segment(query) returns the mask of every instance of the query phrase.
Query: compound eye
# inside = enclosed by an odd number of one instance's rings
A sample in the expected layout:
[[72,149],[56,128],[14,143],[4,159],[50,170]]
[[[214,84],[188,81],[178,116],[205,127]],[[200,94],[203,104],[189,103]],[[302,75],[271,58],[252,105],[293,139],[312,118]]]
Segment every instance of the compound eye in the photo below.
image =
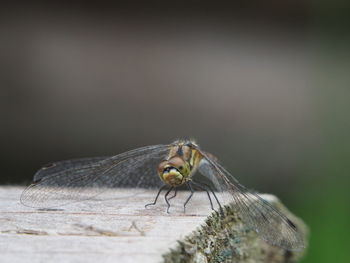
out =
[[170,164],[170,165],[175,167],[181,170],[183,167],[185,163],[183,159],[180,157],[176,156],[172,158],[167,162]]
[[169,162],[165,161],[162,161],[158,166],[158,172],[161,173],[164,171],[165,165]]

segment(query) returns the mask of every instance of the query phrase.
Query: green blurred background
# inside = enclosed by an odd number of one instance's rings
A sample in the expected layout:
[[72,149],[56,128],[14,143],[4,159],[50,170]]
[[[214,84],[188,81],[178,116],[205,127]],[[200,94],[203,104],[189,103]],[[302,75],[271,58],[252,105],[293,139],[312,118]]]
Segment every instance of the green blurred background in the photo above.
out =
[[112,155],[144,145],[167,143],[177,138],[192,137],[206,150],[218,156],[229,170],[244,184],[261,192],[275,193],[297,215],[304,219],[310,228],[310,246],[303,262],[350,262],[347,248],[350,243],[350,208],[349,204],[350,166],[350,92],[349,85],[350,61],[347,6],[322,2],[313,4],[307,1],[264,1],[264,4],[252,1],[233,5],[226,2],[181,2],[170,6],[155,2],[142,5],[129,3],[111,7],[106,5],[74,6],[4,6],[0,31],[1,96],[0,100],[1,128],[1,184],[26,184],[41,165],[53,161],[80,157]]

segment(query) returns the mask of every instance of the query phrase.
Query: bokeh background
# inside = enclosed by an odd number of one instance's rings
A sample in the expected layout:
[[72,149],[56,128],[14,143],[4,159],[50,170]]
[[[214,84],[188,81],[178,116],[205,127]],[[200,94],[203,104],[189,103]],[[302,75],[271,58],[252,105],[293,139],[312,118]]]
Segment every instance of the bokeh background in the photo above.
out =
[[347,16],[349,9],[345,6],[321,2],[312,4],[308,1],[269,1],[243,3],[179,2],[175,5],[165,5],[161,3],[105,5],[83,7],[79,4],[67,6],[3,6],[0,27],[0,98],[1,134],[0,138],[1,184],[27,184],[40,166],[51,161],[81,157],[114,155],[140,146],[170,142],[177,138],[195,138],[202,148],[218,156],[229,170],[244,184],[253,189],[276,194],[295,213],[305,220],[311,230],[309,251],[303,262],[350,262],[348,247],[350,243],[350,175],[350,140],[349,37]]

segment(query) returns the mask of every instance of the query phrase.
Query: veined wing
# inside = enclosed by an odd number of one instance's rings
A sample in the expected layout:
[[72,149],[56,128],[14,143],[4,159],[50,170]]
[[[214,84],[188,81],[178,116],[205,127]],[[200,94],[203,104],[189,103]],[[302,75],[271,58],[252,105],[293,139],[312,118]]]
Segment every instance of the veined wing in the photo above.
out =
[[243,222],[247,224],[255,230],[260,236],[263,239],[269,243],[289,250],[302,250],[304,247],[304,242],[300,233],[294,223],[265,200],[261,198],[257,193],[250,192],[242,185],[224,168],[217,162],[204,153],[203,152],[204,158],[199,168],[200,173],[210,179],[218,191],[222,192],[235,204],[235,208],[238,212]]
[[106,188],[119,187],[148,188],[158,188],[162,183],[156,173],[159,162],[164,159],[169,149],[169,145],[157,145],[153,146],[149,146],[136,149],[111,157],[94,162],[88,162],[84,165],[66,165],[68,161],[59,162],[60,169],[53,169],[51,173],[44,173],[39,171],[39,179],[24,190],[21,197],[22,204],[32,207],[56,207],[71,203],[90,199],[103,192]]
[[105,156],[103,157],[93,157],[74,159],[50,163],[45,165],[35,173],[33,180],[34,182],[39,180],[46,176],[49,176],[55,173],[58,173],[65,170],[72,169],[72,168],[77,169],[81,168],[85,166],[92,165],[96,163],[105,159],[109,158],[111,157]]

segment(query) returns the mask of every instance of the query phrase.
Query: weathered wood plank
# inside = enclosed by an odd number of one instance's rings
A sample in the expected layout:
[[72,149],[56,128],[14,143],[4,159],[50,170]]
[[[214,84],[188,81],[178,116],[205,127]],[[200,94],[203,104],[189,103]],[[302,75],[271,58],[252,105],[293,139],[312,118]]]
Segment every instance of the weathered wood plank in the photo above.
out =
[[[43,262],[47,260],[61,262],[95,262],[99,260],[105,262],[162,262],[162,254],[167,252],[170,248],[176,244],[176,240],[188,234],[203,222],[209,212],[207,201],[202,202],[202,193],[197,193],[188,208],[189,213],[194,206],[197,216],[190,213],[182,214],[182,201],[177,200],[169,215],[165,211],[166,205],[161,198],[158,205],[145,210],[144,205],[153,201],[155,196],[154,191],[143,191],[127,199],[114,199],[119,195],[123,195],[130,190],[123,190],[122,194],[112,190],[95,200],[77,203],[62,207],[63,211],[42,211],[24,206],[18,201],[23,188],[19,187],[1,187],[0,192],[0,262]],[[187,193],[179,193],[181,199],[185,198]]]
[[[212,253],[208,250],[200,253],[192,253],[193,246],[185,249],[181,247],[189,240],[198,240],[198,251],[201,241],[210,243],[207,236],[195,232],[191,233],[204,223],[210,212],[209,202],[205,193],[197,192],[189,203],[185,215],[183,211],[183,202],[189,194],[188,192],[180,192],[177,198],[172,200],[171,214],[165,213],[166,206],[164,200],[160,197],[159,204],[146,210],[144,205],[153,201],[155,196],[155,191],[139,191],[127,189],[108,191],[94,200],[76,203],[62,207],[62,210],[45,211],[26,207],[20,204],[19,199],[23,187],[0,187],[0,262],[122,262],[161,262],[165,260],[169,262],[181,262],[181,259],[197,262],[205,262],[205,253]],[[275,255],[280,255],[277,260],[269,262],[278,262],[285,253],[282,249],[272,247],[250,233],[250,239],[241,239],[251,243],[256,257],[260,253],[271,253]],[[249,254],[241,262],[254,262],[249,260],[250,247],[247,243],[242,251]],[[267,262],[266,257],[260,256],[261,260],[256,262]],[[291,255],[290,259],[297,260],[300,256]],[[116,198],[126,195],[130,196],[127,198]],[[209,239],[225,238],[213,236]],[[177,240],[183,240],[180,246]],[[191,235],[192,239],[184,238]],[[174,253],[169,253],[172,248]],[[238,248],[243,244],[238,244]],[[165,254],[165,259],[161,256]]]

